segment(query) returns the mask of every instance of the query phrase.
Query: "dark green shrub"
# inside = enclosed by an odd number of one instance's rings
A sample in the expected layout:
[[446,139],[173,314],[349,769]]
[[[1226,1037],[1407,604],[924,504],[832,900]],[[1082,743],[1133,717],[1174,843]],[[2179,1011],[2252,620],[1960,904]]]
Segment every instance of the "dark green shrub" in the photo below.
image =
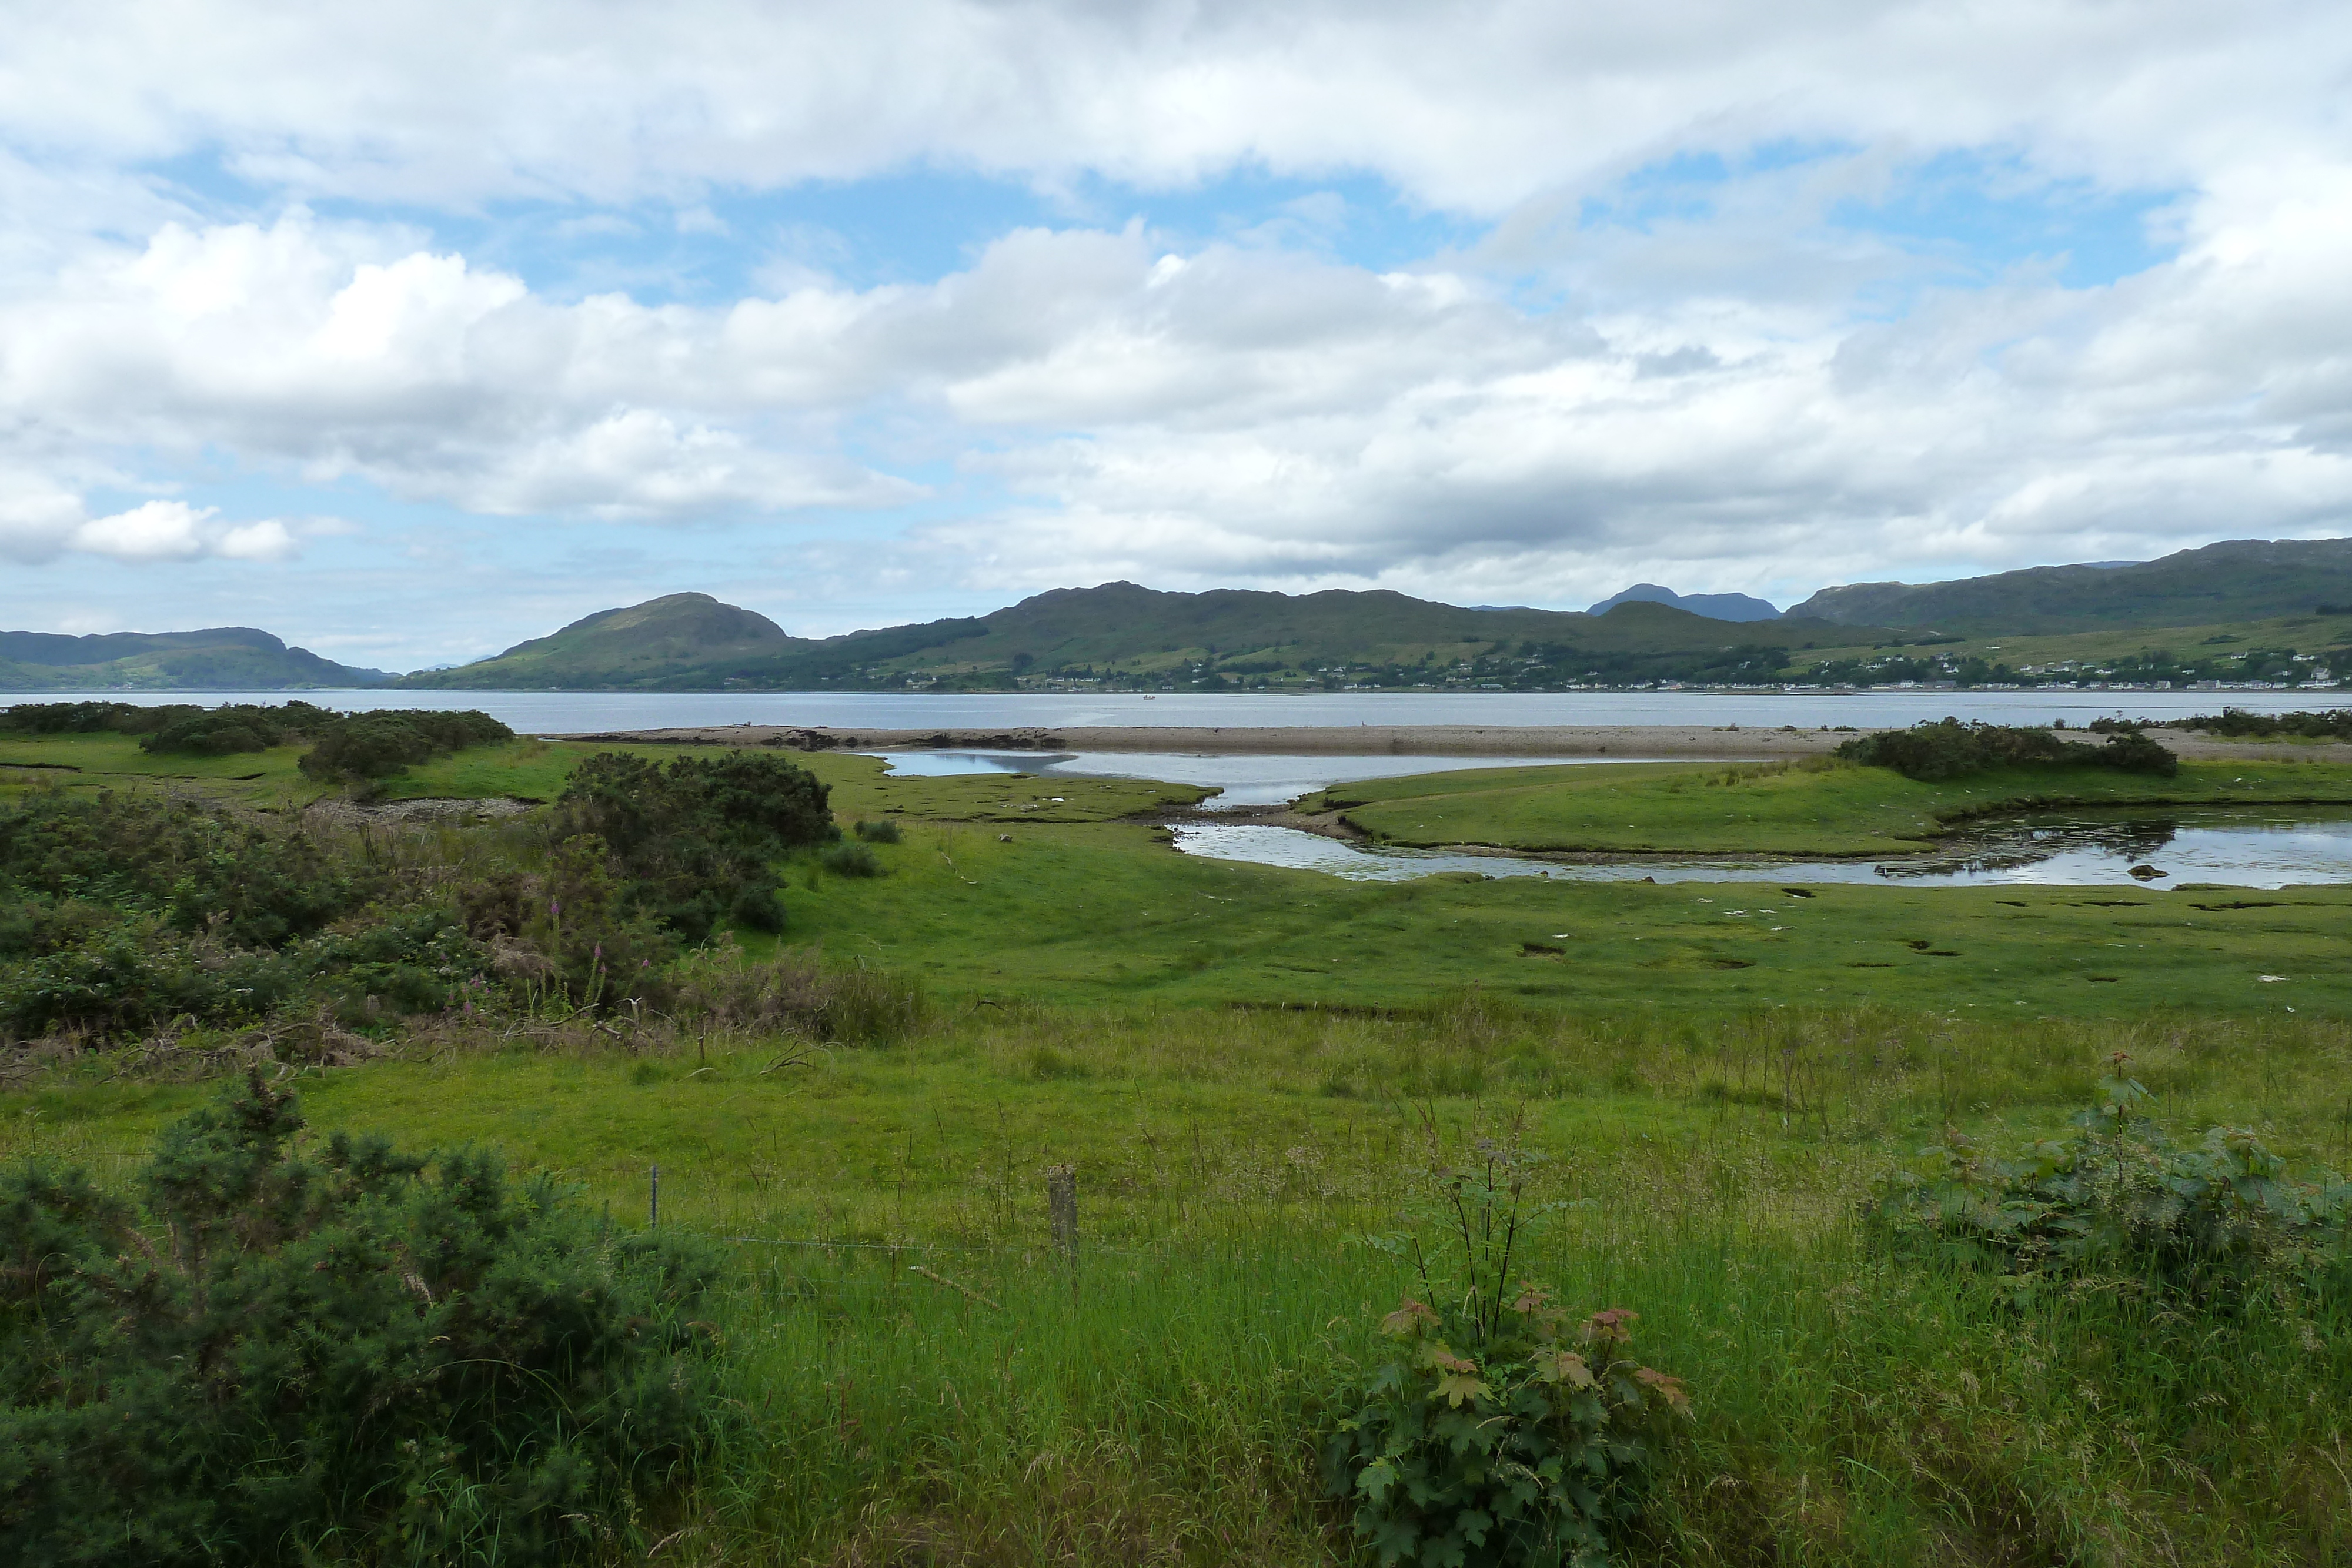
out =
[[711,758],[677,758],[666,766],[627,754],[599,753],[576,768],[556,809],[553,831],[566,837],[593,835],[608,849],[616,894],[626,906],[647,915],[689,941],[701,941],[750,889],[772,889],[775,862],[793,849],[822,843],[836,836],[827,804],[828,789],[802,768],[772,755],[736,752]]
[[0,896],[38,895],[90,901],[127,913],[156,913],[179,930],[206,931],[233,946],[274,946],[313,930],[366,900],[377,884],[366,868],[331,857],[307,833],[275,831],[192,803],[101,793],[94,797],[47,789],[28,794],[14,810],[0,810]]
[[1383,1567],[1464,1568],[1467,1565],[1601,1568],[1610,1533],[1637,1519],[1661,1439],[1690,1403],[1680,1381],[1633,1362],[1623,1352],[1635,1314],[1617,1308],[1596,1313],[1571,1331],[1567,1313],[1534,1282],[1509,1283],[1514,1263],[1550,1213],[1524,1200],[1531,1154],[1482,1140],[1474,1170],[1439,1169],[1435,1205],[1423,1207],[1447,1238],[1432,1260],[1414,1233],[1374,1239],[1382,1249],[1413,1258],[1421,1269],[1422,1298],[1409,1298],[1380,1325],[1397,1351],[1377,1367],[1329,1433],[1322,1452],[1326,1488],[1354,1506],[1353,1527]]
[[859,821],[853,828],[856,839],[874,843],[897,844],[902,841],[902,833],[898,823],[890,820]]
[[215,756],[260,751],[289,742],[337,722],[333,712],[295,700],[279,706],[226,705],[210,709],[172,711],[185,716],[172,717],[141,741],[142,748],[152,753]]
[[2221,714],[2164,721],[2170,727],[2208,732],[2228,737],[2284,737],[2338,739],[2352,738],[2352,708],[2292,712],[2279,715],[2264,715],[2227,707]]
[[740,927],[770,935],[780,934],[786,927],[786,911],[775,888],[747,884],[737,895],[730,910],[730,918]]
[[0,711],[0,730],[21,734],[109,733],[142,734],[157,730],[173,722],[203,711],[193,705],[148,706],[110,701],[83,701],[40,704],[18,704]]
[[297,1149],[298,1108],[257,1076],[164,1133],[142,1178],[143,1209],[98,1190],[81,1172],[26,1163],[0,1176],[0,1553],[15,1563],[277,1563],[347,1561],[553,1563],[629,1544],[644,1503],[689,1476],[709,1434],[711,1339],[693,1317],[715,1277],[715,1258],[679,1238],[609,1236],[544,1176],[513,1184],[488,1155],[410,1156],[340,1134],[313,1154]]
[[1842,743],[1835,755],[1861,764],[1891,768],[1916,780],[1934,782],[1991,768],[2033,766],[2098,766],[2169,777],[2178,772],[2178,758],[2166,747],[2136,731],[2113,734],[2103,747],[2061,739],[2047,730],[1967,722],[1948,717],[1900,730],[1881,731]]
[[338,716],[314,730],[314,746],[298,763],[304,775],[321,781],[362,782],[386,779],[404,768],[475,746],[493,744],[515,738],[508,726],[478,711],[391,710]]
[[828,873],[848,877],[873,877],[882,875],[885,868],[870,848],[862,841],[852,840],[825,846],[818,854],[819,864]]
[[2015,1159],[1986,1155],[1954,1130],[1941,1145],[1923,1153],[1927,1173],[1898,1172],[1880,1184],[1865,1213],[1878,1232],[1896,1248],[1928,1246],[2003,1269],[2025,1285],[2064,1276],[2096,1274],[2134,1279],[2166,1291],[2193,1295],[2233,1293],[2262,1279],[2293,1277],[2318,1261],[2341,1259],[2352,1217],[2352,1183],[2297,1181],[2250,1130],[2213,1128],[2194,1146],[2180,1145],[2142,1113],[2150,1097],[2119,1053],[2098,1086],[2098,1101],[2074,1115],[2071,1136],[2035,1143]]

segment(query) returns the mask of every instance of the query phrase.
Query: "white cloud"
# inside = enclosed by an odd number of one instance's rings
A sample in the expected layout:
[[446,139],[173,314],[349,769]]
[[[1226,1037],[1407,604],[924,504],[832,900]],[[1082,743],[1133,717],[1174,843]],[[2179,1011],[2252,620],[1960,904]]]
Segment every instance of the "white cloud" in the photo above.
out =
[[[188,475],[222,460],[295,484],[355,481],[428,509],[627,523],[817,517],[940,502],[936,473],[959,465],[982,500],[953,497],[919,532],[925,570],[1009,590],[1123,575],[1170,584],[1390,585],[1481,601],[1581,602],[1632,580],[1801,593],[1827,580],[2153,553],[2216,537],[2352,530],[2352,157],[2341,102],[2352,35],[2325,5],[1820,0],[1769,8],[1710,0],[1613,8],[1499,0],[1463,6],[908,1],[861,7],[457,5],[278,9],[59,6],[14,18],[0,77],[0,551],[12,559],[287,559],[310,524],[237,521],[177,499],[91,518],[94,494],[194,494]],[[403,224],[230,211],[152,170],[215,153],[277,202],[478,216],[509,197],[572,203],[557,236],[722,237],[728,195],[920,166],[1003,173],[1070,193],[1109,180],[1167,188],[1233,172],[1384,176],[1418,206],[1492,222],[1468,249],[1381,271],[1339,260],[1353,204],[1333,193],[1286,199],[1229,245],[1172,239],[1124,218],[1000,233],[947,277],[856,288],[845,234],[813,224],[766,228],[776,252],[746,297],[690,305],[552,296],[511,267]],[[1866,232],[1835,214],[1904,195],[1924,164],[1954,152],[2000,167],[2021,192],[2162,194],[2168,257],[2116,284],[2067,288],[2051,258]],[[1653,212],[1633,171],[1719,166]]]
[[48,510],[0,536],[0,548],[21,560],[40,561],[68,552],[103,557],[124,562],[188,561],[211,558],[251,561],[281,561],[296,556],[299,546],[286,521],[273,518],[241,524],[221,522],[218,508],[192,507],[178,500],[154,500],[101,517],[81,518],[78,500],[58,497]]
[[1298,172],[1370,168],[1429,204],[1491,214],[1675,148],[1730,150],[1779,141],[2027,146],[2047,164],[2167,184],[2217,162],[2256,162],[2336,123],[2327,107],[2352,44],[2331,7],[2276,0],[2224,7],[2178,0],[2119,6],[2085,0],[1823,0],[1769,7],[1717,0],[1610,7],[1503,0],[1445,8],[1313,0],[1280,6],[1167,0],[1108,7],[1077,1],[898,0],[855,7],[743,5],[721,0],[656,7],[415,0],[394,10],[300,6],[262,15],[226,0],[159,6],[121,0],[17,14],[0,73],[0,129],[9,140],[116,164],[225,146],[245,177],[273,188],[456,205],[511,194],[572,193],[607,202],[724,185],[848,179],[922,162],[1057,181],[1093,173],[1147,183],[1182,183],[1240,166]]

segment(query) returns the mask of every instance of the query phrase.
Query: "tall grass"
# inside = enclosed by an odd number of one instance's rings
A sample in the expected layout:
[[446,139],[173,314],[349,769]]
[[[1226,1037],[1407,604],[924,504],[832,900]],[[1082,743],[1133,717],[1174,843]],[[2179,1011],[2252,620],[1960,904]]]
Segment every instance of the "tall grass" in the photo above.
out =
[[[1429,1155],[1414,1131],[1417,1107],[1456,1139],[1517,1118],[1551,1155],[1541,1197],[1568,1207],[1526,1270],[1575,1310],[1633,1308],[1642,1360],[1688,1380],[1696,1407],[1629,1564],[2314,1564],[2352,1558],[2352,1315],[2342,1283],[2283,1278],[2233,1304],[2190,1308],[2113,1280],[2022,1298],[1993,1276],[1874,1251],[1855,1217],[1872,1180],[1957,1123],[1994,1145],[2039,1136],[2088,1094],[2100,1056],[2126,1049],[2175,1128],[2251,1122],[2304,1168],[2347,1163],[2352,1031],[2336,1019],[2151,1017],[2088,1024],[1793,1008],[1696,1021],[1669,1012],[1580,1019],[1472,996],[1389,1013],[1205,1009],[1176,1014],[937,1005],[873,1046],[646,1032],[441,1045],[432,1061],[381,1061],[313,1077],[306,1109],[320,1128],[400,1125],[406,1143],[497,1140],[518,1164],[554,1166],[641,1221],[650,1164],[663,1165],[663,1222],[733,1239],[741,1261],[719,1322],[734,1357],[731,1429],[657,1561],[717,1563],[1308,1563],[1354,1560],[1355,1549],[1316,1483],[1312,1436],[1367,1359],[1371,1324],[1405,1286],[1395,1263],[1349,1238],[1390,1228]],[[199,1089],[85,1078],[13,1099],[0,1154],[39,1152],[120,1176],[113,1155]],[[1049,1244],[1043,1169],[1077,1166],[1084,1222],[1075,1271]]]
[[[1727,1142],[1699,1160],[1661,1153],[1558,1172],[1572,1223],[1525,1269],[1578,1307],[1633,1307],[1643,1359],[1686,1379],[1698,1405],[1629,1563],[2329,1563],[2352,1549],[2351,1428],[2339,1396],[2352,1382],[2352,1320],[2345,1304],[2289,1280],[2224,1316],[2188,1312],[2108,1284],[2024,1301],[1995,1278],[1960,1268],[1888,1261],[1858,1234],[1834,1161],[1790,1170],[1760,1148]],[[1409,1284],[1398,1263],[1328,1232],[1244,1228],[1228,1212],[1222,1238],[1086,1254],[1074,1270],[1045,1249],[751,1248],[730,1322],[742,1417],[688,1530],[701,1561],[790,1563],[1313,1563],[1353,1560],[1353,1548],[1316,1484],[1311,1439],[1368,1356],[1372,1322]]]

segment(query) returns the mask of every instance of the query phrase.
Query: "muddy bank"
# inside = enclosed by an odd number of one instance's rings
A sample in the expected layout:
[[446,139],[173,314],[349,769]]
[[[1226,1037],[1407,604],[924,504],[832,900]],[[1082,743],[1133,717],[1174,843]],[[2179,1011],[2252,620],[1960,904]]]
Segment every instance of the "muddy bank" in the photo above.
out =
[[[551,738],[584,742],[769,747],[800,750],[1171,753],[1215,755],[1392,755],[1740,759],[1791,758],[1825,754],[1862,731],[1693,726],[1069,727],[981,729],[889,729],[746,725],[562,735]],[[2185,758],[2352,761],[2352,746],[2337,743],[2243,743],[2164,728],[2147,732]]]
[[964,750],[986,752],[1096,752],[1282,755],[1505,756],[1747,758],[1805,756],[1827,751],[1855,732],[1693,726],[1541,727],[1490,726],[1218,727],[1066,727],[1000,729],[856,729],[747,725],[553,737],[574,741],[782,747],[807,750]]

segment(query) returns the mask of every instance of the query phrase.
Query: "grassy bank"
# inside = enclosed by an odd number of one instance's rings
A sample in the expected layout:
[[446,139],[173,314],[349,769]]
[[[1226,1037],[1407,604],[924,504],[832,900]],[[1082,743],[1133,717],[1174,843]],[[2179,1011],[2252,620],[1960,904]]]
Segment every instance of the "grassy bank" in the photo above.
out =
[[1991,1009],[2022,1016],[2113,1017],[2160,1007],[2226,1012],[2344,1011],[2352,1002],[2337,936],[2352,891],[2326,886],[2278,892],[2013,887],[1591,883],[1528,878],[1368,883],[1176,853],[1147,828],[1111,822],[1000,831],[932,823],[908,826],[905,842],[881,851],[887,876],[852,881],[803,867],[786,890],[792,940],[914,976],[958,998],[1110,1004],[1401,1007],[1474,986],[1531,1003],[1620,1010],[1656,1005],[1711,1014],[1759,1006],[1904,1005],[1953,1012]]
[[2088,767],[1997,768],[1941,783],[1917,783],[1889,769],[1839,764],[1822,758],[1801,764],[1662,764],[1479,770],[1359,782],[1330,789],[1300,803],[1303,811],[1330,810],[1374,841],[1407,845],[1475,844],[1522,850],[1866,856],[1915,852],[1948,825],[1975,817],[2050,807],[2352,801],[2352,768],[2326,762],[2187,762],[2169,779]]

